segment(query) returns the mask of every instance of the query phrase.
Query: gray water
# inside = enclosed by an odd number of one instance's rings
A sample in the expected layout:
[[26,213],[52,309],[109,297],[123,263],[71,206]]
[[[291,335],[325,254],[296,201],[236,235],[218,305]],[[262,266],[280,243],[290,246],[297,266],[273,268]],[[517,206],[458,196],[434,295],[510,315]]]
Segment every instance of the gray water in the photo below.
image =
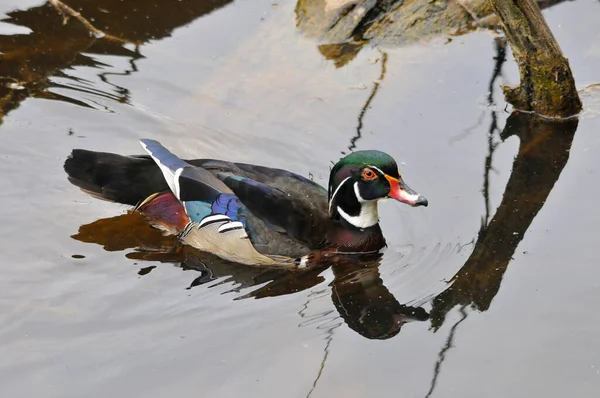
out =
[[[510,116],[498,84],[518,84],[518,72],[509,49],[504,63],[495,60],[499,52],[494,35],[484,31],[408,47],[364,47],[353,61],[338,69],[321,55],[315,43],[296,29],[293,2],[247,1],[155,2],[155,8],[136,3],[123,10],[117,1],[85,2],[82,12],[115,38],[96,38],[70,20],[65,26],[42,1],[0,0],[1,75],[7,85],[28,78],[25,90],[1,90],[0,211],[0,395],[8,397],[168,397],[597,397],[600,390],[600,285],[597,199],[600,192],[600,105],[600,24],[600,2],[591,0],[566,1],[543,12],[571,65],[585,108],[580,120],[554,128],[522,115]],[[330,165],[351,149],[383,149],[397,159],[406,182],[429,199],[430,207],[414,209],[387,201],[380,206],[381,224],[389,246],[380,262],[350,269],[327,269],[301,275],[261,272],[209,258],[200,261],[126,211],[124,206],[91,199],[68,182],[61,166],[73,148],[139,155],[141,136],[156,139],[182,157],[213,157],[289,169],[326,185]]]

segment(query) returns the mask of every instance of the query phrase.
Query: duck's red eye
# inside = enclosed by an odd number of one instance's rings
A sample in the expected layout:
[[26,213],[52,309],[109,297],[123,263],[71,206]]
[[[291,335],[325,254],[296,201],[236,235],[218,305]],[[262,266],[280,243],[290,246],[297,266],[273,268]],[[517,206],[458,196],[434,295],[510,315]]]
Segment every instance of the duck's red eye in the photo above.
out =
[[368,180],[373,180],[377,178],[377,176],[373,170],[367,168],[363,170],[362,175],[363,179]]

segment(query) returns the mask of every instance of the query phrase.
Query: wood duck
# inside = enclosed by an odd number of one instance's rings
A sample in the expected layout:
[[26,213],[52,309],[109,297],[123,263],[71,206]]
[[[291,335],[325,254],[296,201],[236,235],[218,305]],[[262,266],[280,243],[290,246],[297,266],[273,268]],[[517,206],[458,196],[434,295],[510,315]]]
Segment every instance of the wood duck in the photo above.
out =
[[385,153],[373,150],[353,152],[340,160],[331,170],[328,190],[308,179],[288,171],[255,165],[208,159],[182,160],[154,140],[142,139],[141,144],[149,156],[129,156],[75,149],[65,162],[64,168],[71,182],[94,197],[134,206],[134,210],[144,214],[152,226],[179,237],[183,243],[230,261],[248,265],[302,269],[321,264],[338,255],[378,253],[386,244],[379,223],[377,201],[386,198],[392,198],[412,206],[427,206],[427,199],[410,189],[403,181],[393,158]]

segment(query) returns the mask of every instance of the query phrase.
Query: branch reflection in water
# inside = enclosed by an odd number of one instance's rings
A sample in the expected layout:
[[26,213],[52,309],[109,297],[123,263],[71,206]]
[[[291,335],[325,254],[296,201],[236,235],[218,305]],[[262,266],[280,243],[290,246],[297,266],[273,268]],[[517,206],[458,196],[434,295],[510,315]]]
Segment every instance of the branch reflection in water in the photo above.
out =
[[555,121],[542,118],[535,115],[516,111],[511,114],[501,135],[503,141],[515,135],[520,138],[520,146],[502,200],[491,220],[480,229],[472,254],[451,281],[452,285],[433,300],[432,317],[432,326],[437,330],[443,323],[446,315],[455,305],[468,305],[480,311],[486,311],[499,290],[502,278],[517,248],[535,217],[542,207],[565,166],[569,158],[569,152],[578,123],[577,118]]
[[[510,116],[500,137],[504,141],[513,136],[519,137],[520,145],[502,200],[490,222],[483,223],[472,253],[460,270],[453,277],[448,288],[433,299],[431,313],[431,324],[434,331],[439,330],[443,325],[447,315],[455,306],[460,306],[461,317],[450,330],[448,341],[441,351],[435,366],[428,397],[433,393],[443,362],[452,343],[458,325],[466,319],[469,313],[468,308],[483,311],[488,310],[494,298],[499,291],[503,276],[507,269],[519,244],[536,216],[543,206],[566,164],[569,158],[570,149],[578,123],[578,118],[562,120],[551,120],[531,114],[514,111]],[[491,163],[486,162],[486,174],[490,172]]]
[[[70,0],[62,2],[80,15],[79,19],[69,15],[54,1],[24,10],[10,11],[2,22],[27,28],[32,31],[27,34],[0,35],[0,120],[28,97],[58,100],[89,108],[108,110],[101,102],[108,100],[123,103],[130,103],[130,91],[107,81],[109,75],[128,75],[138,70],[135,62],[143,57],[139,46],[152,40],[159,40],[171,35],[172,31],[233,2],[229,0],[200,1],[196,0],[156,0],[152,1],[140,0]],[[106,72],[106,66],[95,59],[94,54],[110,55],[129,58],[129,70]],[[78,66],[84,66],[98,69],[101,81],[109,85],[109,89],[101,89],[99,85],[72,75],[71,69]],[[86,95],[71,95],[69,91]]]

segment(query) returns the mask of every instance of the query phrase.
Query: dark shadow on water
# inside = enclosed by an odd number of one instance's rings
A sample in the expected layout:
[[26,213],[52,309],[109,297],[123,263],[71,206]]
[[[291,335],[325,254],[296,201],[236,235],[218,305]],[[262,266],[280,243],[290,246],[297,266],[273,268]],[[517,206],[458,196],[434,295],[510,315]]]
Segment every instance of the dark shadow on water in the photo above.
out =
[[[0,119],[27,98],[32,97],[59,100],[86,107],[106,109],[99,101],[106,99],[128,104],[130,98],[128,90],[109,82],[109,75],[128,75],[137,70],[136,61],[143,57],[139,50],[141,45],[151,40],[159,40],[169,36],[173,30],[232,2],[232,0],[149,0],[64,0],[68,5],[103,34],[95,34],[80,20],[63,14],[49,2],[26,10],[17,10],[10,12],[3,22],[31,29],[31,34],[0,35]],[[99,90],[93,83],[72,76],[69,70],[78,66],[97,68],[99,78],[114,89],[106,91]],[[93,59],[92,53],[125,57],[129,59],[129,68],[120,72],[106,72],[101,69],[106,66]],[[87,95],[92,99],[86,101],[51,91],[54,87]],[[69,83],[63,84],[53,81],[52,77],[59,77]]]
[[[156,261],[177,266],[194,274],[188,288],[203,285],[210,287],[226,284],[233,285],[226,293],[232,293],[254,288],[235,299],[273,297],[295,293],[314,287],[325,280],[321,274],[326,267],[300,272],[261,269],[231,263],[181,244],[172,236],[164,236],[160,231],[149,226],[144,217],[138,213],[128,213],[116,217],[101,219],[89,224],[81,226],[77,234],[73,235],[74,239],[83,242],[100,244],[106,251],[122,251],[132,249],[125,256],[130,259],[144,261]],[[368,339],[387,339],[397,335],[404,324],[411,321],[425,321],[430,317],[423,308],[404,305],[398,302],[383,283],[379,273],[381,255],[366,261],[350,260],[336,263],[332,268],[334,279],[331,284],[331,299],[340,316],[351,329]],[[142,276],[151,272],[155,267],[141,266],[137,273]]]

